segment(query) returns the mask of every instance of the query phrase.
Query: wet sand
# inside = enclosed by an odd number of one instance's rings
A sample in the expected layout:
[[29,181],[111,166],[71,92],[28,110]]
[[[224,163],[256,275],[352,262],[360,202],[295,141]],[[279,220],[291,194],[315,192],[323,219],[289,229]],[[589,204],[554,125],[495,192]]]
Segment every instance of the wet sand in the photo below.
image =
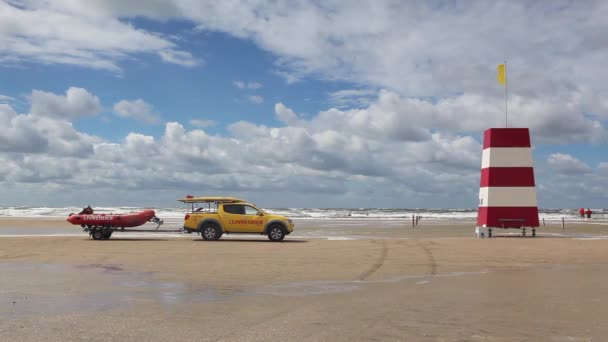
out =
[[[608,333],[608,227],[582,223],[564,229],[556,225],[540,229],[538,238],[515,237],[516,230],[499,231],[494,239],[474,239],[472,223],[421,224],[418,228],[375,222],[382,232],[370,237],[369,230],[359,225],[336,227],[357,238],[347,239],[328,233],[326,238],[315,237],[316,232],[331,229],[309,222],[296,224],[300,234],[289,235],[284,243],[272,243],[259,236],[233,236],[214,242],[203,242],[197,235],[124,237],[117,233],[108,241],[92,241],[85,236],[0,237],[0,341],[168,341],[173,340],[186,341],[400,341],[602,341]],[[0,220],[0,229],[53,230],[62,226],[64,221]]]

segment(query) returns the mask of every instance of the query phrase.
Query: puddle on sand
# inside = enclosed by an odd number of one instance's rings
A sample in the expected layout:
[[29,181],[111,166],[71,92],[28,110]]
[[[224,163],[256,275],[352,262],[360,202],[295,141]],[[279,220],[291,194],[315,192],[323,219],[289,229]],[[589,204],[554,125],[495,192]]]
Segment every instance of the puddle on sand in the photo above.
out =
[[22,262],[0,262],[0,319],[32,314],[57,314],[79,312],[97,312],[125,308],[138,303],[149,303],[165,305],[193,304],[233,299],[237,297],[272,296],[306,296],[343,293],[354,291],[371,284],[376,284],[407,281],[421,285],[439,278],[482,274],[486,272],[459,272],[431,275],[411,275],[379,280],[327,281],[315,281],[272,284],[247,288],[228,286],[213,286],[160,280],[155,278],[158,273],[148,272],[133,272],[126,270],[119,264],[93,264],[71,265]]
[[72,265],[14,262],[0,263],[0,319],[32,314],[56,314],[85,311],[94,312],[124,308],[139,302],[150,302],[168,305],[190,303],[216,301],[240,294],[238,289],[213,287],[202,285],[190,285],[180,282],[163,281],[153,278],[153,273],[141,273],[125,271],[121,265],[113,264],[98,264]]

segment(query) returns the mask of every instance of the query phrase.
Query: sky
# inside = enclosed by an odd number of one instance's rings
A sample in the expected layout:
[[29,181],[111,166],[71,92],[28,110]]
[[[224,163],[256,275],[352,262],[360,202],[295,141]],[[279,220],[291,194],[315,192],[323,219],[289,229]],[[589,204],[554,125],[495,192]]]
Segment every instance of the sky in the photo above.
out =
[[483,130],[505,126],[505,88],[496,81],[496,65],[507,61],[508,97],[508,127],[530,127],[539,208],[608,208],[608,67],[608,1],[329,1],[57,0],[0,0],[0,206],[64,206],[71,205],[179,207],[178,199],[186,195],[242,197],[265,207],[402,208],[475,208],[478,202]]

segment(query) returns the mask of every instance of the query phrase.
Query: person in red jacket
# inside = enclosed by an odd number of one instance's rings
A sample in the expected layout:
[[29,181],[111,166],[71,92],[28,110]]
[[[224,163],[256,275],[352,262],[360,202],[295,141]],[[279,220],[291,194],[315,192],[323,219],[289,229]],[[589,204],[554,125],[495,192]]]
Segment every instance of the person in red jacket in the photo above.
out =
[[588,219],[592,218],[591,217],[592,212],[588,207],[586,211],[587,212],[585,212]]
[[90,205],[86,207],[80,212],[78,213],[80,214],[93,214],[93,210]]
[[579,210],[579,212],[581,220],[583,220],[585,216],[585,209],[581,207]]

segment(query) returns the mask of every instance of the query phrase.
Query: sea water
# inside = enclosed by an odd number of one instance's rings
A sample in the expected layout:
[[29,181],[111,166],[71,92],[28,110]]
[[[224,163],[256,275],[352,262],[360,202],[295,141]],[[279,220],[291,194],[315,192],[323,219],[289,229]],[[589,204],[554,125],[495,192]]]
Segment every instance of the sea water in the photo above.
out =
[[[263,208],[269,213],[287,216],[294,221],[296,230],[289,236],[290,240],[301,238],[320,238],[332,240],[382,238],[407,238],[406,228],[412,228],[412,216],[421,216],[420,227],[440,226],[447,227],[454,224],[471,225],[471,235],[476,224],[477,210],[469,208],[444,209],[440,208],[403,208],[399,209],[377,208]],[[196,234],[181,234],[177,231],[182,228],[186,207],[164,208],[120,207],[94,207],[95,212],[113,214],[135,212],[145,209],[155,209],[157,217],[163,219],[164,223],[161,227],[162,232],[118,232],[116,237],[127,238],[163,238],[168,237],[197,238]],[[82,208],[73,206],[67,207],[22,207],[0,207],[0,218],[49,219],[64,219],[71,213],[79,212]],[[31,226],[27,229],[15,227],[0,226],[0,236],[26,235],[65,236],[87,236],[79,227],[67,223],[54,227],[39,227]],[[539,216],[549,224],[561,223],[562,218],[569,222],[581,223],[577,209],[540,209]],[[608,217],[608,209],[593,209],[593,222],[606,224]],[[155,230],[156,224],[148,223],[135,229]],[[237,239],[246,238],[241,235],[225,235],[221,239]],[[445,236],[450,236],[454,234],[449,228]],[[263,239],[259,234],[252,237]]]
[[[421,217],[426,220],[441,221],[468,220],[475,220],[477,216],[477,208],[402,208],[398,209],[372,208],[262,208],[269,213],[283,215],[296,220],[331,220],[335,221],[344,220],[360,221],[371,220],[402,220],[411,219],[412,215]],[[78,213],[83,208],[74,206],[62,207],[37,207],[16,206],[12,207],[0,207],[0,217],[39,218],[61,218],[66,217],[71,213]],[[166,208],[132,207],[94,207],[96,213],[122,213],[135,212],[145,209],[154,209],[157,216],[165,220],[176,221],[183,220],[186,211],[185,207]],[[561,221],[562,218],[570,220],[579,218],[578,209],[539,209],[539,218],[551,221]],[[602,208],[592,209],[594,219],[603,220],[608,219],[608,209]]]

